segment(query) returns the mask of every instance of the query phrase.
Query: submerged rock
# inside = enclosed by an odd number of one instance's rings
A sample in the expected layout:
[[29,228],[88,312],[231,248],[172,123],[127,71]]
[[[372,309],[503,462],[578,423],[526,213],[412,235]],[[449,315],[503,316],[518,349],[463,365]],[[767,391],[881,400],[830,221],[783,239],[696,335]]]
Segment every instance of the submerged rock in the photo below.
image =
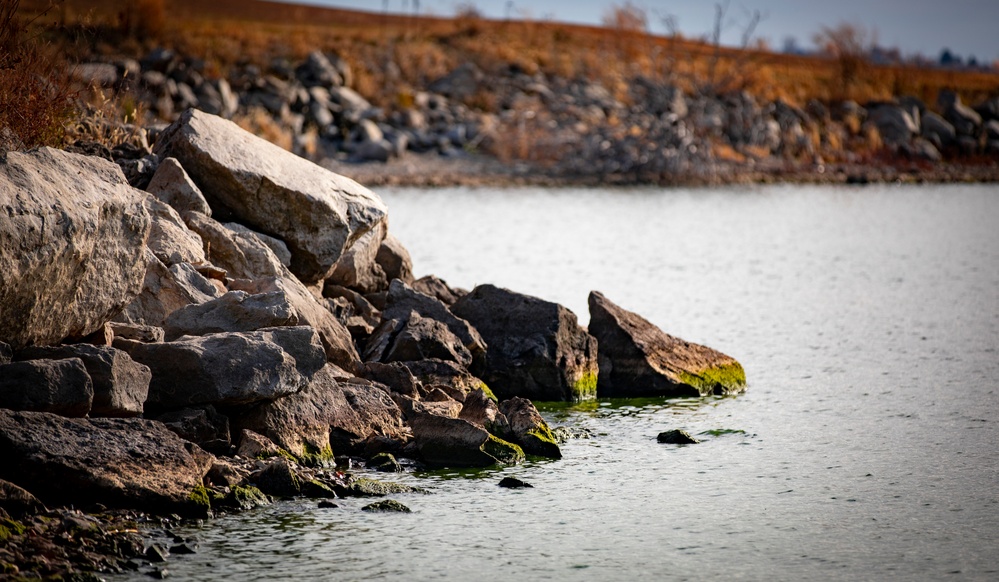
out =
[[670,336],[643,318],[616,305],[595,290],[589,297],[590,321],[589,330],[598,340],[600,347],[600,370],[598,387],[601,397],[634,397],[645,396],[694,397],[710,394],[730,394],[745,390],[745,374],[741,365],[734,359],[713,349]]
[[83,337],[97,331],[140,292],[146,270],[145,243],[150,231],[150,218],[142,203],[144,194],[130,187],[118,167],[112,162],[44,147],[28,152],[9,152],[0,162],[0,207],[5,209],[0,215],[0,339],[15,348],[56,343],[68,337]]
[[662,432],[657,435],[657,442],[665,444],[676,444],[680,445],[685,444],[696,444],[700,442],[686,431],[677,429]]
[[412,510],[399,502],[392,500],[382,500],[362,507],[362,511],[396,512],[410,513]]
[[204,515],[208,509],[207,497],[203,493],[202,480],[211,465],[212,456],[172,433],[162,423],[141,419],[69,419],[50,414],[0,410],[0,473],[0,477],[27,489],[49,503],[85,506],[98,503],[111,507],[140,509],[147,511],[177,512],[187,515]]
[[194,110],[188,110],[161,135],[156,145],[156,154],[175,157],[203,192],[218,215],[220,208],[238,218],[241,223],[284,241],[292,252],[291,270],[305,283],[320,281],[329,275],[337,261],[353,243],[385,218],[387,212],[383,203],[375,194],[352,180],[335,174],[245,131],[230,121]]
[[561,305],[489,285],[480,285],[451,306],[451,312],[472,324],[488,345],[482,377],[500,400],[517,396],[538,400],[557,401],[581,401],[595,398],[597,379],[597,341],[579,326],[576,315]]

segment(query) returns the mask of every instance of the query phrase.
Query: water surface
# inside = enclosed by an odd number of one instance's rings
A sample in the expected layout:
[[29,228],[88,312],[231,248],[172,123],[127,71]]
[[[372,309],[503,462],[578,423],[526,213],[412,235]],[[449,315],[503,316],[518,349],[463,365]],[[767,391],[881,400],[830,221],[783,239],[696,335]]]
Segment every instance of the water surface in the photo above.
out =
[[[589,429],[594,437],[566,443],[561,462],[535,462],[502,470],[405,474],[399,480],[431,488],[434,494],[394,496],[413,509],[413,514],[371,514],[358,510],[367,500],[342,500],[340,509],[316,509],[314,502],[291,502],[213,521],[193,531],[202,542],[199,555],[172,558],[169,569],[176,578],[263,580],[282,578],[354,580],[580,580],[685,579],[984,580],[999,578],[999,190],[994,186],[862,187],[791,186],[686,190],[381,190],[391,212],[391,231],[410,249],[418,275],[433,273],[460,287],[489,282],[563,303],[587,323],[586,296],[593,288],[679,337],[711,345],[743,362],[750,386],[742,397],[699,400],[604,401],[592,406],[545,408],[550,423]],[[680,447],[656,444],[658,431],[685,428],[704,442]],[[532,490],[506,490],[495,485],[506,474],[535,484]]]

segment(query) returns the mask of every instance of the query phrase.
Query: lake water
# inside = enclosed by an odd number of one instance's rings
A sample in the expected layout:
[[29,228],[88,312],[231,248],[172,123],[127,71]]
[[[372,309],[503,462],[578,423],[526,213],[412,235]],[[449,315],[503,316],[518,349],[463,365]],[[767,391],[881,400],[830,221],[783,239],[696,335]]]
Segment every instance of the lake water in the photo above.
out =
[[[168,568],[177,579],[482,580],[763,580],[999,580],[999,186],[834,187],[800,186],[680,190],[381,189],[391,212],[391,230],[410,249],[418,275],[433,273],[460,287],[489,282],[563,303],[587,323],[586,296],[592,288],[677,336],[712,346],[742,361],[748,375],[749,391],[738,397],[697,400],[602,401],[598,405],[544,409],[550,423],[590,429],[594,436],[563,445],[564,460],[486,471],[403,474],[398,480],[432,489],[433,495],[395,495],[413,514],[370,514],[359,510],[368,500],[346,499],[339,509],[316,509],[316,502],[288,502],[189,529],[201,542],[200,554],[172,558]],[[685,429],[704,441],[690,446],[660,445],[654,437],[672,427]],[[506,474],[527,480],[534,489],[505,490],[495,484]]]

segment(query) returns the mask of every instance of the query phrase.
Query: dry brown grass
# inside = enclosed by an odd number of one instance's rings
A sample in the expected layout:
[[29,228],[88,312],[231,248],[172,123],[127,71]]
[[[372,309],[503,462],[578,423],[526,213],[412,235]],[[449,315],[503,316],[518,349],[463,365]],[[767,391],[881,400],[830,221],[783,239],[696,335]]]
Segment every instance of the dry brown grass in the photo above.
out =
[[[206,58],[210,70],[222,74],[236,63],[249,61],[265,67],[274,56],[298,60],[314,49],[338,52],[352,65],[360,92],[380,105],[392,105],[400,93],[421,86],[469,60],[488,73],[513,65],[530,74],[540,71],[569,78],[581,77],[601,82],[619,98],[625,98],[624,81],[638,74],[673,82],[689,92],[745,90],[762,100],[782,99],[798,106],[812,99],[830,102],[847,98],[865,102],[908,93],[933,104],[940,89],[954,89],[969,103],[999,93],[999,74],[867,65],[849,71],[850,83],[844,88],[842,63],[836,59],[778,54],[764,51],[721,48],[679,37],[655,37],[626,27],[614,29],[531,21],[489,21],[467,14],[460,18],[418,18],[250,0],[171,0],[156,39],[139,38],[125,48],[140,52],[160,43]],[[84,22],[99,30],[114,30],[132,2],[128,0],[66,0],[64,9],[48,18],[69,25]],[[113,38],[90,43],[95,52],[119,52],[124,44]],[[392,59],[402,72],[399,78],[385,78],[384,63]],[[27,10],[35,10],[48,4],[49,0],[22,0]],[[141,0],[144,5],[163,0]]]

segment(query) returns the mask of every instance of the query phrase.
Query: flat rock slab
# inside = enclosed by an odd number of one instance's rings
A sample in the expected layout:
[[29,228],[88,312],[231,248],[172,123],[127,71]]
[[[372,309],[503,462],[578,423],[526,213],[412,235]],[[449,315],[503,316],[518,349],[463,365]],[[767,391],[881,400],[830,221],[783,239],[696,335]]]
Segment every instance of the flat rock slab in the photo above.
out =
[[211,465],[212,457],[194,445],[177,437],[161,423],[143,419],[69,419],[51,414],[0,410],[0,472],[0,476],[32,492],[48,505],[87,505],[99,503],[109,507],[130,508],[156,512],[176,512],[188,515],[204,515],[208,505],[199,505],[192,497]]
[[145,344],[133,343],[128,348],[133,359],[149,367],[152,373],[147,405],[159,410],[167,410],[202,404],[229,405],[249,404],[264,400],[270,400],[298,392],[309,378],[326,364],[325,352],[315,330],[304,326],[272,328],[250,332],[236,332],[212,334],[200,337],[186,336],[174,342]]
[[450,309],[453,314],[468,321],[479,333],[487,345],[484,369],[481,376],[500,400],[516,396],[545,401],[580,401],[596,398],[597,368],[597,341],[579,326],[575,314],[558,304],[490,285],[480,285],[454,303]]
[[0,162],[0,260],[0,339],[16,349],[31,345],[54,344],[68,337],[84,337],[99,329],[140,292],[146,271],[145,242],[150,232],[150,218],[142,203],[144,194],[129,186],[117,164],[94,157],[84,156],[45,147],[28,152],[10,152]]
[[666,333],[640,316],[616,305],[595,290],[589,297],[590,322],[588,331],[598,339],[600,349],[598,390],[601,397],[637,397],[646,396],[695,397],[711,394],[731,394],[745,390],[746,383],[744,369],[736,360],[711,348],[682,340]]
[[195,110],[188,110],[159,137],[155,153],[176,158],[201,190],[216,213],[223,209],[251,228],[283,240],[292,253],[291,270],[307,284],[327,278],[340,257],[354,242],[386,218],[387,210],[378,196],[352,180],[335,174],[245,131],[230,121]]

